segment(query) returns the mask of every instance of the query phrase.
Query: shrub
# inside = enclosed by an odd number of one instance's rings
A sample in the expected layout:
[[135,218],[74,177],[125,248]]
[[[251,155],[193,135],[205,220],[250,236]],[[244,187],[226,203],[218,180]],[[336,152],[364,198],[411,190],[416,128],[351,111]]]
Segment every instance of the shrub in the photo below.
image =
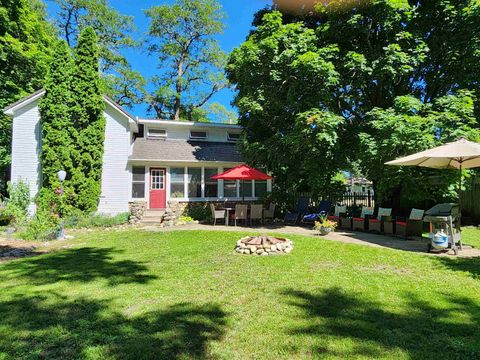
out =
[[114,216],[110,216],[101,214],[92,214],[86,215],[78,213],[65,218],[64,225],[67,228],[81,228],[104,227],[110,227],[127,223],[129,218],[129,213],[122,213]]
[[8,182],[7,186],[9,197],[6,201],[5,207],[2,213],[2,217],[10,219],[10,222],[18,225],[25,221],[27,217],[28,213],[28,207],[30,204],[30,194],[29,185],[21,180],[20,179],[17,183]]
[[57,215],[50,212],[38,209],[35,215],[30,221],[26,222],[25,227],[20,230],[18,234],[18,237],[25,240],[48,240],[55,239],[59,228],[59,218]]
[[183,216],[192,218],[193,219],[199,221],[209,221],[211,218],[211,212],[209,207],[209,203],[189,203],[185,210],[183,214]]

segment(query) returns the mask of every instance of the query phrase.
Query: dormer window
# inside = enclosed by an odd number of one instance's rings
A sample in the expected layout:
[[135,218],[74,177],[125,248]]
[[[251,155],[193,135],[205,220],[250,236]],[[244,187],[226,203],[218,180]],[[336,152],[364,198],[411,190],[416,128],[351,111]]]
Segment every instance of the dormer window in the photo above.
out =
[[167,137],[167,133],[165,129],[148,128],[148,137],[153,138],[165,138]]
[[235,142],[239,140],[240,136],[240,133],[236,133],[228,132],[227,135],[227,141],[231,142]]
[[207,132],[205,131],[190,131],[190,139],[206,139],[207,137]]

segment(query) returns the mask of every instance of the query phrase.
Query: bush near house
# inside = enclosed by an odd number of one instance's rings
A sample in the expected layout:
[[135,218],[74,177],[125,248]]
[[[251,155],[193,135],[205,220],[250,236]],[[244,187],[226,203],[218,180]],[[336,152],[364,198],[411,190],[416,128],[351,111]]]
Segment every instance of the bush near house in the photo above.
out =
[[115,226],[124,224],[128,223],[129,215],[128,211],[127,213],[122,213],[115,216],[111,216],[99,214],[89,214],[87,215],[79,213],[80,214],[73,215],[66,218],[64,224],[66,228],[103,228]]

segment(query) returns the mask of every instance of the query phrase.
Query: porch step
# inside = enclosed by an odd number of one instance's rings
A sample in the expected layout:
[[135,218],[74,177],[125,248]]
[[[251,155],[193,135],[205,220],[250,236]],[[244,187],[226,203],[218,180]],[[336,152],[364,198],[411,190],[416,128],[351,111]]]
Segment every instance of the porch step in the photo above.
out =
[[160,224],[163,218],[163,216],[165,212],[164,210],[147,210],[141,221],[141,224],[150,224],[148,225],[156,224]]
[[163,216],[165,212],[165,210],[151,209],[146,210],[144,217],[145,216]]

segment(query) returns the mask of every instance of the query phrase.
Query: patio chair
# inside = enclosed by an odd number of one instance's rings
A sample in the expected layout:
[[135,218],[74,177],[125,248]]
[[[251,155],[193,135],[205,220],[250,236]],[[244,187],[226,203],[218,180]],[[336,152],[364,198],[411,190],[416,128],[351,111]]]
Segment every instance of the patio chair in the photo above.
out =
[[374,211],[374,207],[362,207],[362,209],[360,217],[356,218],[356,217],[352,218],[352,229],[355,230],[359,230],[364,231],[368,230],[368,219],[373,216]]
[[302,222],[313,222],[317,220],[322,216],[327,216],[331,209],[332,205],[331,201],[322,200],[319,205],[315,210],[314,212],[303,216],[302,218]]
[[212,221],[214,227],[216,224],[217,219],[223,219],[223,221],[227,221],[225,220],[226,214],[226,210],[219,210],[215,209],[215,206],[211,203],[210,205]]
[[336,221],[339,227],[340,226],[341,228],[341,218],[345,218],[347,214],[347,206],[335,205],[334,212],[334,214],[328,216],[328,219],[332,221]]
[[253,221],[255,220],[258,220],[262,225],[263,223],[263,205],[259,204],[252,204],[250,207],[250,224],[253,225]]
[[387,221],[391,220],[391,216],[392,210],[391,208],[381,208],[381,206],[378,210],[378,213],[376,218],[372,218],[368,219],[369,231],[379,232],[379,233],[383,232],[384,222]]
[[385,231],[391,234],[395,233],[395,235],[400,236],[405,238],[414,237],[421,237],[423,232],[423,222],[424,210],[418,209],[413,208],[408,218],[407,219],[397,218],[394,222],[393,220],[388,223],[384,224]]
[[267,219],[271,219],[272,223],[274,219],[276,205],[274,203],[270,203],[268,209],[264,209],[263,212],[263,218],[265,222]]
[[245,225],[247,222],[247,217],[248,209],[248,205],[238,204],[236,204],[235,207],[235,212],[234,216],[235,226],[237,226],[237,220],[243,220]]
[[305,197],[300,197],[298,200],[296,210],[292,212],[286,214],[284,219],[284,223],[294,223],[294,224],[298,223],[298,222],[302,216],[308,213],[308,208],[310,200],[309,198]]

